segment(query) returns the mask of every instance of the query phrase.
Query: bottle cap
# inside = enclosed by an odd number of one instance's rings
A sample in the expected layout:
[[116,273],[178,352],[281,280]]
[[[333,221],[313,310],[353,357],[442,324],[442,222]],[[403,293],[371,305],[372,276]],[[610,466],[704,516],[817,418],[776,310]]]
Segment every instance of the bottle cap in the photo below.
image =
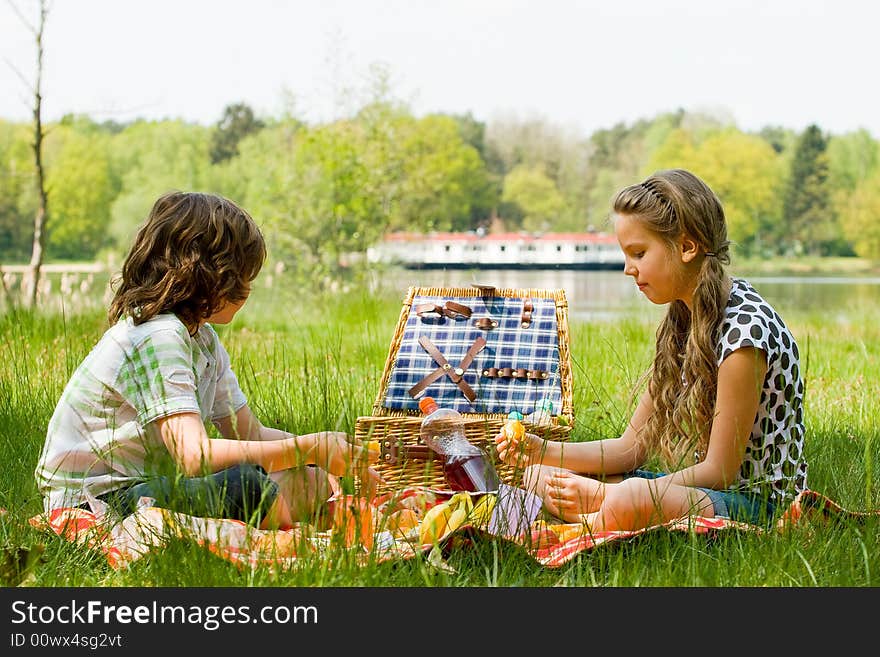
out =
[[542,409],[552,411],[553,407],[553,403],[552,399],[548,397],[545,397],[540,399],[536,405],[536,410]]
[[433,397],[423,397],[419,402],[419,408],[423,414],[429,414],[438,408],[437,404]]
[[522,413],[518,411],[514,410],[510,411],[508,415],[508,419],[517,420],[522,420],[524,417]]

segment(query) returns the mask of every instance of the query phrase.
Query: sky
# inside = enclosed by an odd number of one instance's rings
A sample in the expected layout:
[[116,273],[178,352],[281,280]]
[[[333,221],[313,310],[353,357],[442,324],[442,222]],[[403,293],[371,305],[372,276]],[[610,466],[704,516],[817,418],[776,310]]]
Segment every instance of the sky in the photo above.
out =
[[[209,125],[219,120],[226,105],[244,101],[263,117],[292,113],[312,123],[344,116],[363,103],[377,68],[386,71],[392,95],[420,116],[431,112],[470,113],[477,119],[541,119],[587,136],[594,131],[680,109],[713,114],[749,131],[772,125],[800,131],[813,122],[828,133],[839,134],[863,128],[880,139],[880,86],[876,67],[880,50],[880,3],[861,0],[315,0],[53,0],[44,36],[43,117],[51,122],[68,113],[87,114],[96,120],[179,119]],[[33,36],[14,9],[36,25],[38,0],[0,0],[0,119],[30,120],[36,52]]]

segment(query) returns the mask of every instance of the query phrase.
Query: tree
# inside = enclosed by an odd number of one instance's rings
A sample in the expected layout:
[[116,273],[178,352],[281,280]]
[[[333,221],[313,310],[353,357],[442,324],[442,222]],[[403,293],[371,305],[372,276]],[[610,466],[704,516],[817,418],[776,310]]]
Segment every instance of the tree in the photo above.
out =
[[880,223],[877,219],[880,215],[880,169],[873,176],[863,181],[848,198],[845,215],[846,219],[843,223],[844,232],[852,242],[856,254],[862,257],[874,259],[880,259]]
[[495,191],[487,175],[484,163],[476,149],[463,141],[454,119],[443,115],[430,115],[421,119],[401,121],[396,154],[401,175],[395,205],[390,218],[391,228],[402,229],[420,228],[430,230],[468,230],[476,227],[473,223],[486,224],[495,198]]
[[53,193],[53,223],[47,234],[47,252],[51,257],[84,260],[94,259],[102,247],[107,243],[111,204],[114,192],[107,150],[108,136],[91,131],[85,134],[61,125],[52,134],[54,140],[62,142],[58,154],[52,157],[48,181]]
[[[557,193],[562,200],[562,206],[555,212],[545,230],[582,230],[587,226],[589,213],[588,200],[591,144],[569,127],[561,127],[539,119],[518,120],[512,117],[493,121],[487,128],[487,143],[489,150],[502,164],[499,174],[501,180],[515,168],[520,165],[541,171],[553,184]],[[520,207],[505,201],[498,210],[505,221],[517,223],[523,219]],[[493,165],[489,161],[489,170],[493,170]]]
[[667,142],[656,151],[650,162],[652,169],[679,167],[691,170],[705,180],[722,201],[728,225],[728,233],[730,240],[747,252],[761,253],[768,247],[767,243],[780,216],[778,191],[782,184],[783,172],[780,159],[770,144],[760,137],[744,133],[731,127],[706,135],[699,143],[683,129],[671,133]]
[[789,149],[796,139],[796,135],[792,131],[780,126],[765,126],[758,132],[758,136],[767,142],[778,155]]
[[363,251],[381,235],[386,224],[380,195],[375,192],[370,170],[364,165],[357,127],[350,121],[339,121],[314,128],[292,127],[285,122],[275,125],[243,141],[238,164],[249,180],[246,195],[246,206],[263,225],[272,257],[284,260],[292,270],[311,282],[319,282],[334,278],[344,265],[342,256],[353,251]]
[[115,136],[109,146],[109,154],[112,170],[118,172],[121,179],[119,194],[113,199],[111,210],[110,239],[124,252],[128,248],[140,223],[144,220],[153,203],[159,195],[172,190],[197,190],[206,188],[210,167],[209,157],[210,129],[201,125],[170,121],[137,121]]
[[456,121],[462,139],[476,150],[485,168],[485,177],[486,185],[474,199],[472,205],[471,224],[474,228],[487,226],[491,217],[495,213],[500,198],[503,175],[503,163],[500,157],[493,147],[486,142],[486,125],[473,117],[471,113],[463,115],[453,115],[452,118]]
[[49,10],[46,0],[39,0],[39,19],[37,25],[33,26],[14,5],[10,5],[24,24],[34,36],[36,45],[36,68],[35,79],[31,90],[33,94],[33,140],[32,147],[36,177],[36,183],[38,202],[34,217],[31,257],[28,271],[23,281],[23,300],[26,306],[33,308],[36,304],[38,285],[43,258],[45,231],[49,215],[48,198],[43,161],[43,142],[45,135],[42,118],[43,37]]
[[[880,170],[880,145],[864,128],[853,132],[831,137],[828,146],[829,172],[828,184],[834,211],[847,242],[844,247],[851,247],[856,254],[876,258],[880,253],[876,248],[878,240],[875,226],[865,220],[870,214],[867,208],[876,207],[877,175]],[[873,223],[877,223],[875,213]]]
[[238,155],[238,146],[240,141],[248,135],[261,130],[264,126],[263,122],[256,118],[252,109],[245,103],[229,104],[224,110],[222,117],[215,126],[211,139],[210,156],[212,164],[217,164]]
[[839,236],[839,230],[832,211],[828,186],[828,173],[827,140],[817,125],[812,124],[799,136],[791,164],[791,170],[783,201],[783,213],[785,234],[784,239],[793,250],[797,251],[802,248],[809,253],[827,255],[827,249]]
[[862,182],[871,176],[880,164],[880,146],[866,129],[859,130],[830,138],[827,149],[829,166],[829,184],[833,194],[840,191],[851,192]]
[[25,124],[14,124],[0,120],[0,260],[11,260],[21,262],[27,260],[31,251],[33,234],[30,220],[34,212],[33,192],[34,180],[30,143],[30,131]]
[[505,178],[502,200],[509,203],[515,203],[523,212],[522,229],[535,232],[548,230],[558,214],[564,206],[564,200],[553,182],[544,172],[541,168],[518,165]]
[[495,152],[490,148],[486,141],[486,124],[474,118],[475,117],[469,112],[466,114],[453,114],[452,117],[458,127],[458,132],[462,139],[476,149],[486,166],[493,170],[500,170],[502,165],[501,160]]
[[608,129],[597,130],[590,137],[586,149],[588,154],[583,181],[585,213],[588,226],[604,227],[608,219],[611,199],[617,190],[642,178],[650,172],[649,162],[654,151],[669,143],[673,133],[688,134],[678,129],[687,116],[682,109],[675,112],[661,114],[650,120],[640,120],[631,125],[621,122]]

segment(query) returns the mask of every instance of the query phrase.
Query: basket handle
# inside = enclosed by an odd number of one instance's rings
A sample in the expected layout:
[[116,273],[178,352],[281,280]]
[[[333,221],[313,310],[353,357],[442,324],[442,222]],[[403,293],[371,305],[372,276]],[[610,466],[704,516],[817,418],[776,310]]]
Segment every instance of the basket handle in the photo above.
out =
[[531,299],[525,299],[523,304],[523,308],[521,318],[521,328],[529,328],[532,322],[532,318],[534,307]]
[[447,301],[442,305],[430,302],[420,304],[415,307],[415,314],[422,319],[447,317],[453,319],[469,319],[472,313],[472,309],[468,306],[451,301]]
[[493,329],[498,326],[498,322],[491,318],[487,317],[483,317],[474,321],[474,326],[479,329],[488,331]]
[[400,440],[385,439],[380,441],[380,463],[387,465],[396,465],[402,462],[409,461],[427,461],[431,460],[442,461],[442,456],[441,456],[425,445],[409,445],[405,444]]

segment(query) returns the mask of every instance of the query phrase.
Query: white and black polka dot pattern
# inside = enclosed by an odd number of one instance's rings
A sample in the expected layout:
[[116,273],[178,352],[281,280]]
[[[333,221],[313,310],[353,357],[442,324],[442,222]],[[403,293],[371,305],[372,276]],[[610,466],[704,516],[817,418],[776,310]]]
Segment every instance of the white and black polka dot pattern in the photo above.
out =
[[776,504],[789,503],[796,494],[806,489],[807,465],[804,454],[803,383],[801,377],[798,346],[793,336],[779,315],[755,290],[746,280],[734,278],[718,345],[719,365],[726,357],[739,348],[752,347],[763,350],[767,354],[768,369],[761,392],[760,403],[737,482],[733,488],[761,493],[769,493]]

